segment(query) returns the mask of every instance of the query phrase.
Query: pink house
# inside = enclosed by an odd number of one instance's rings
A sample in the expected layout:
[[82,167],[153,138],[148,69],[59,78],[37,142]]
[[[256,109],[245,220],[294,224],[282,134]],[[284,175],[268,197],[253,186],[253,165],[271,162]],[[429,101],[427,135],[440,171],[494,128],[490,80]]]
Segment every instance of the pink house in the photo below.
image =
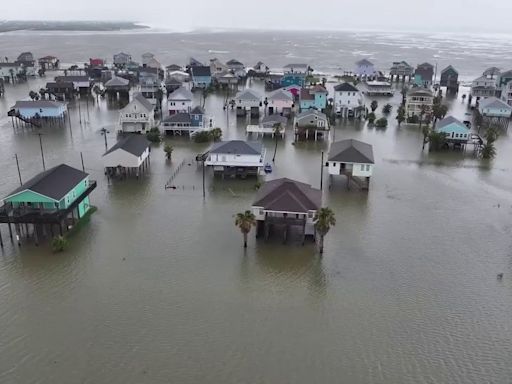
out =
[[302,88],[302,87],[298,85],[293,84],[282,89],[285,89],[283,90],[290,92],[294,98],[295,99],[297,99],[300,95]]

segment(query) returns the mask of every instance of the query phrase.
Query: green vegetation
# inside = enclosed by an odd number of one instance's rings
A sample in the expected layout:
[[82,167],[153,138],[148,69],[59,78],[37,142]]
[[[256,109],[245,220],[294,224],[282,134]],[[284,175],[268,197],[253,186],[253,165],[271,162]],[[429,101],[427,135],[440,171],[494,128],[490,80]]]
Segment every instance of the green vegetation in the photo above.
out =
[[320,238],[319,241],[319,250],[320,254],[323,254],[324,248],[324,238],[330,230],[331,226],[335,226],[336,222],[335,215],[331,209],[327,207],[324,207],[319,209],[314,219],[315,224],[314,224],[316,232],[317,232]]
[[373,100],[370,105],[371,111],[374,112],[375,112],[378,107],[378,102],[375,100]]
[[217,127],[209,131],[205,130],[197,132],[193,137],[195,143],[204,143],[212,141],[220,141],[222,137],[222,129]]
[[383,117],[376,120],[375,125],[377,128],[386,128],[388,124],[388,120],[384,117]]
[[376,117],[375,113],[372,112],[367,115],[367,119],[369,123],[369,124],[373,124],[375,122],[376,118]]
[[211,139],[215,142],[220,141],[222,138],[222,129],[218,127],[214,128],[210,131],[210,133]]
[[438,132],[434,130],[429,130],[428,137],[429,147],[429,151],[435,151],[439,150],[445,145],[446,141],[446,137],[444,133],[442,132]]
[[53,238],[51,244],[53,252],[56,253],[63,252],[67,247],[69,243],[66,237],[60,235]]
[[446,115],[448,111],[448,107],[446,105],[438,104],[440,103],[435,103],[433,106],[432,110],[432,114],[434,118],[434,127],[437,122],[438,118],[440,120],[444,118]]
[[164,147],[164,149],[165,155],[168,160],[171,160],[172,154],[174,149],[173,146],[168,143],[166,143]]
[[486,132],[485,135],[486,142],[483,147],[481,153],[483,159],[493,159],[496,155],[496,150],[494,144],[499,135],[497,129],[493,127],[489,127]]
[[412,115],[408,117],[407,118],[407,123],[414,124],[418,124],[420,119],[418,115]]
[[161,137],[159,129],[157,127],[153,127],[146,133],[146,137],[148,140],[149,141],[153,143],[160,143],[161,141]]
[[396,119],[398,122],[398,127],[400,127],[402,122],[403,123],[406,120],[405,109],[402,105],[398,107]]
[[254,214],[249,210],[244,211],[246,212],[236,214],[235,219],[235,225],[239,228],[243,235],[244,248],[247,248],[247,237],[252,227],[256,225],[256,219]]

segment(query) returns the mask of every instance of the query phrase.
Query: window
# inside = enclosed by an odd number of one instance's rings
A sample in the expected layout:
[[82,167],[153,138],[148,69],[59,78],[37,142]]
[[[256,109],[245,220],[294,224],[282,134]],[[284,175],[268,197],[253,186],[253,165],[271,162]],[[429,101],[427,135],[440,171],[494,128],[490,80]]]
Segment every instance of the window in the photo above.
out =
[[361,165],[360,168],[361,171],[364,171],[365,169],[365,165]]
[[366,171],[369,172],[370,170],[370,165],[366,165]]
[[84,186],[87,187],[88,186],[88,182],[86,179],[84,182]]

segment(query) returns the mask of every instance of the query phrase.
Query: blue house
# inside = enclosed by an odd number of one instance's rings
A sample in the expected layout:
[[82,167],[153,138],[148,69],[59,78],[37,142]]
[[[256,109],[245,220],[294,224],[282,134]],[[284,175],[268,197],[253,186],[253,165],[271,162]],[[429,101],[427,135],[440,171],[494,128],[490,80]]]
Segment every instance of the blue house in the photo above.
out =
[[478,109],[481,115],[485,118],[487,117],[492,118],[505,118],[509,119],[512,115],[512,107],[505,102],[495,97],[490,97],[483,100],[479,101]]
[[204,125],[204,110],[199,106],[197,106],[191,110],[190,115],[190,126],[195,127],[203,127]]
[[287,64],[283,70],[284,74],[281,80],[281,86],[286,87],[292,85],[296,85],[304,87],[307,76],[309,72],[309,66],[306,64]]
[[458,143],[463,144],[467,143],[470,137],[470,131],[468,127],[463,123],[457,119],[452,116],[448,116],[442,120],[437,123],[436,130],[437,132],[444,133],[446,137],[446,141],[450,143]]
[[325,109],[327,104],[327,98],[328,92],[322,85],[317,85],[312,88],[308,89],[302,89],[300,95],[300,110],[303,111],[310,109],[315,109],[321,111]]
[[39,118],[62,118],[67,111],[67,107],[66,103],[56,101],[44,100],[28,100],[26,101],[17,101],[15,105],[10,109],[16,113],[14,114],[19,114],[21,117],[29,119],[34,117]]
[[210,86],[212,81],[211,70],[209,66],[192,66],[190,69],[190,73],[193,85],[193,88],[206,88]]

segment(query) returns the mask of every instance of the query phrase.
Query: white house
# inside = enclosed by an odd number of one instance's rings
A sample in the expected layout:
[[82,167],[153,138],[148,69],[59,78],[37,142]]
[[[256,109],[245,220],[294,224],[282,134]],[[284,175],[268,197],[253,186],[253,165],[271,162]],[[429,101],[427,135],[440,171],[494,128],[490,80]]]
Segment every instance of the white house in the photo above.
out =
[[153,58],[154,60],[154,54],[147,52],[143,54],[142,55],[142,65],[147,65]]
[[238,175],[245,176],[249,174],[257,175],[259,171],[264,165],[266,151],[261,142],[248,142],[240,140],[232,140],[230,141],[222,141],[214,144],[209,153],[205,165],[213,167],[214,172],[221,172],[225,175],[230,175],[234,176]]
[[235,97],[236,108],[241,108],[246,110],[250,110],[253,108],[259,108],[261,101],[261,95],[250,89],[245,89],[245,90],[238,92]]
[[369,81],[365,82],[366,91],[365,91],[368,96],[392,96],[394,95],[394,91],[390,82],[384,81],[372,80],[374,81]]
[[190,79],[190,74],[187,73],[179,70],[175,70],[168,73],[168,77],[174,78],[183,83],[184,82],[188,82]]
[[502,86],[501,98],[502,100],[503,101],[509,105],[512,106],[512,81],[509,81],[509,82]]
[[375,76],[376,73],[375,68],[373,63],[366,59],[363,59],[356,62],[356,67],[354,72],[356,76],[361,77],[366,77],[366,78]]
[[[284,138],[287,124],[288,120],[287,117],[277,114],[272,114],[264,117],[261,121],[259,125],[248,125],[246,129],[246,133],[249,134],[256,133],[258,137],[261,133],[262,137],[266,134],[270,134],[273,138],[276,133],[281,135],[282,138]],[[277,124],[280,124],[280,129],[277,133],[275,128]]]
[[363,178],[364,182],[362,185],[363,188],[368,188],[370,179],[373,173],[374,163],[373,150],[371,145],[354,139],[349,139],[336,142],[331,145],[326,165],[328,168],[329,175],[343,175],[347,176],[347,184],[353,177]]
[[406,104],[405,108],[406,112],[406,116],[420,115],[423,105],[429,112],[433,105],[434,96],[433,92],[426,88],[416,87],[409,90],[406,97]]
[[254,67],[253,69],[257,75],[262,76],[262,75],[266,75],[269,71],[269,67],[265,65],[262,61],[259,61]]
[[192,92],[187,89],[183,87],[181,87],[172,92],[168,97],[168,104],[169,114],[174,114],[182,112],[187,113],[191,111],[192,107],[192,103],[193,97]]
[[512,114],[512,107],[503,101],[495,97],[490,97],[480,101],[479,104],[478,109],[481,115],[485,117],[510,118]]
[[271,92],[267,98],[268,104],[268,113],[271,114],[278,113],[282,113],[285,115],[289,115],[294,105],[294,100],[293,95],[289,92],[281,88]]
[[342,117],[356,116],[357,113],[361,113],[358,107],[362,107],[364,104],[364,98],[362,94],[356,87],[351,84],[347,83],[343,83],[335,86],[334,89],[334,105],[336,113]]
[[478,99],[481,98],[494,97],[497,93],[497,86],[498,80],[497,76],[499,76],[499,70],[495,73],[489,69],[481,76],[474,80],[471,85],[470,96]]
[[144,135],[133,134],[129,134],[120,140],[103,155],[103,163],[108,175],[112,175],[117,173],[122,170],[125,174],[127,170],[134,170],[138,176],[141,168],[143,169],[149,163],[150,147],[148,141]]
[[119,112],[119,132],[130,132],[145,133],[155,126],[154,107],[149,100],[148,100],[140,93],[136,93],[131,102]]

